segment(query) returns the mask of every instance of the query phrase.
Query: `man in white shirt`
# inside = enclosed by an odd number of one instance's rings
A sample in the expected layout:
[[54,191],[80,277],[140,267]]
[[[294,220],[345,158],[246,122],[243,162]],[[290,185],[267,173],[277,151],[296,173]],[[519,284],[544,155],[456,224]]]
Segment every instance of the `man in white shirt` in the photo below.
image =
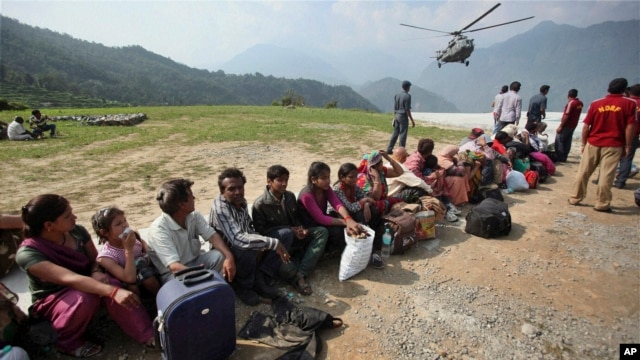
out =
[[[184,269],[202,264],[207,269],[218,271],[228,282],[232,282],[236,273],[235,258],[219,234],[209,225],[207,221],[195,208],[195,198],[191,190],[192,181],[185,179],[175,179],[164,183],[156,198],[163,213],[155,219],[149,229],[149,236],[147,240],[150,249],[149,254],[160,275],[160,279],[163,284],[173,278],[174,273]],[[211,244],[212,249],[206,252],[201,251],[200,237]]]
[[493,133],[494,135],[497,131],[498,124],[499,120],[499,116],[497,114],[497,109],[498,105],[504,94],[508,92],[509,88],[507,85],[503,85],[499,93],[495,96],[491,106],[493,110],[494,124],[494,128]]
[[9,125],[7,131],[8,138],[11,140],[33,140],[32,133],[26,130],[23,125],[24,121],[22,117],[16,116],[13,121]]
[[510,84],[510,91],[502,96],[496,109],[499,120],[497,126],[496,132],[499,131],[507,125],[511,124],[518,125],[521,116],[522,106],[522,99],[518,93],[522,85],[517,81],[515,81]]

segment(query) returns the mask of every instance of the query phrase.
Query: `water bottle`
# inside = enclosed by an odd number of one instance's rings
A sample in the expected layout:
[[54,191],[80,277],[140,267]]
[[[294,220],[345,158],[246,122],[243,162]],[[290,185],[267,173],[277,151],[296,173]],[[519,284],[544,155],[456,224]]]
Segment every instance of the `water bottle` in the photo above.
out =
[[387,259],[390,257],[391,251],[391,247],[392,237],[390,233],[390,229],[387,227],[383,236],[382,237],[382,243],[381,256],[383,259]]
[[512,188],[506,188],[508,189],[504,189],[503,192],[503,193],[508,194],[512,194],[514,192]]

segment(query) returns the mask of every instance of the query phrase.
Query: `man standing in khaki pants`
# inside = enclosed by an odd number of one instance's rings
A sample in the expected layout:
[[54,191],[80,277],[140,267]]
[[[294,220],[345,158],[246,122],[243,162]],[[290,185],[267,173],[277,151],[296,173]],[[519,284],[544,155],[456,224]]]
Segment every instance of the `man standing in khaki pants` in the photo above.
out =
[[633,100],[623,97],[623,93],[629,84],[625,78],[617,78],[610,82],[607,96],[591,103],[582,130],[582,156],[570,198],[568,200],[571,205],[578,205],[585,198],[588,181],[596,167],[600,166],[600,176],[597,187],[594,210],[604,212],[611,212],[612,187],[618,162],[624,156],[629,154],[635,129],[636,113],[636,104]]

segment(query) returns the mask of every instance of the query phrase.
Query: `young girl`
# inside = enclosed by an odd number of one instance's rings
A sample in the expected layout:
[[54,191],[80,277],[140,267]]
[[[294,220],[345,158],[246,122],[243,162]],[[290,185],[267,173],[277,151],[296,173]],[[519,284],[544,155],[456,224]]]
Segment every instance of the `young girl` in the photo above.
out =
[[[344,234],[344,227],[355,233],[361,233],[363,229],[350,215],[348,211],[338,198],[331,187],[330,178],[330,167],[326,164],[322,162],[313,162],[308,171],[308,183],[300,192],[298,198],[298,202],[303,224],[307,228],[318,226],[325,226],[329,232],[329,241],[327,245],[329,253],[334,252],[342,251],[345,245]],[[342,218],[334,217],[327,215],[328,202],[332,207]]]
[[141,305],[140,298],[134,293],[119,286],[119,281],[102,272],[95,260],[97,255],[97,250],[89,234],[84,227],[76,224],[76,218],[69,203],[64,197],[53,194],[44,194],[36,197],[22,207],[22,219],[25,224],[25,239],[17,253],[16,260],[21,269],[27,273],[33,305],[29,308],[31,314],[50,321],[57,336],[56,345],[59,351],[75,357],[90,357],[102,351],[102,346],[86,339],[85,332],[91,320],[98,311],[101,304],[105,306],[111,317],[125,333],[141,343],[153,344],[153,326],[146,311]]
[[333,189],[340,200],[357,222],[363,223],[371,225],[372,216],[377,213],[375,206],[375,200],[367,196],[361,188],[357,186],[358,170],[355,164],[351,163],[343,163],[338,171],[338,181],[334,184]]
[[[346,163],[341,165],[338,171],[338,176],[339,180],[334,184],[333,189],[336,195],[354,218],[357,222],[366,224],[376,232],[373,248],[381,248],[381,237],[384,231],[384,223],[376,207],[376,201],[366,195],[362,189],[357,186],[358,170],[355,164],[350,163]],[[380,256],[372,251],[371,259],[369,264],[376,269],[384,268],[384,263]]]
[[157,271],[152,264],[147,254],[147,245],[139,239],[138,234],[130,229],[123,211],[115,207],[108,207],[100,210],[93,215],[91,220],[93,228],[99,238],[99,244],[104,244],[103,248],[99,251],[96,262],[111,275],[122,282],[123,286],[140,295],[139,285],[153,295],[157,294],[160,284],[156,276]]

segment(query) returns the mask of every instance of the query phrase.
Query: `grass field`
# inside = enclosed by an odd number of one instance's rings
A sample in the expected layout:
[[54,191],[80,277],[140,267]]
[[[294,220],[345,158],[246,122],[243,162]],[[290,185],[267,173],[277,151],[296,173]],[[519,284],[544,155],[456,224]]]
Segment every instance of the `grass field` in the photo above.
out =
[[[56,121],[61,137],[53,141],[19,142],[0,141],[0,159],[3,163],[52,157],[69,152],[84,154],[89,157],[100,155],[115,155],[119,152],[153,144],[157,141],[171,137],[177,143],[190,144],[206,142],[213,143],[232,141],[256,141],[266,143],[274,140],[302,144],[311,152],[347,153],[353,151],[353,144],[379,144],[382,140],[374,137],[372,133],[383,132],[390,133],[391,114],[382,114],[353,110],[306,108],[289,109],[278,107],[234,106],[194,106],[190,107],[148,107],[101,109],[63,109],[41,110],[50,117],[68,115],[90,115],[144,113],[149,117],[143,124],[131,127],[80,125],[73,121]],[[466,131],[448,130],[423,126],[418,126],[409,132],[415,137],[429,137],[435,140],[457,140],[466,135]],[[0,116],[1,120],[8,122],[16,115],[22,116],[27,123],[29,112],[14,113],[6,112]],[[325,145],[328,138],[340,140],[342,146],[326,149]]]

